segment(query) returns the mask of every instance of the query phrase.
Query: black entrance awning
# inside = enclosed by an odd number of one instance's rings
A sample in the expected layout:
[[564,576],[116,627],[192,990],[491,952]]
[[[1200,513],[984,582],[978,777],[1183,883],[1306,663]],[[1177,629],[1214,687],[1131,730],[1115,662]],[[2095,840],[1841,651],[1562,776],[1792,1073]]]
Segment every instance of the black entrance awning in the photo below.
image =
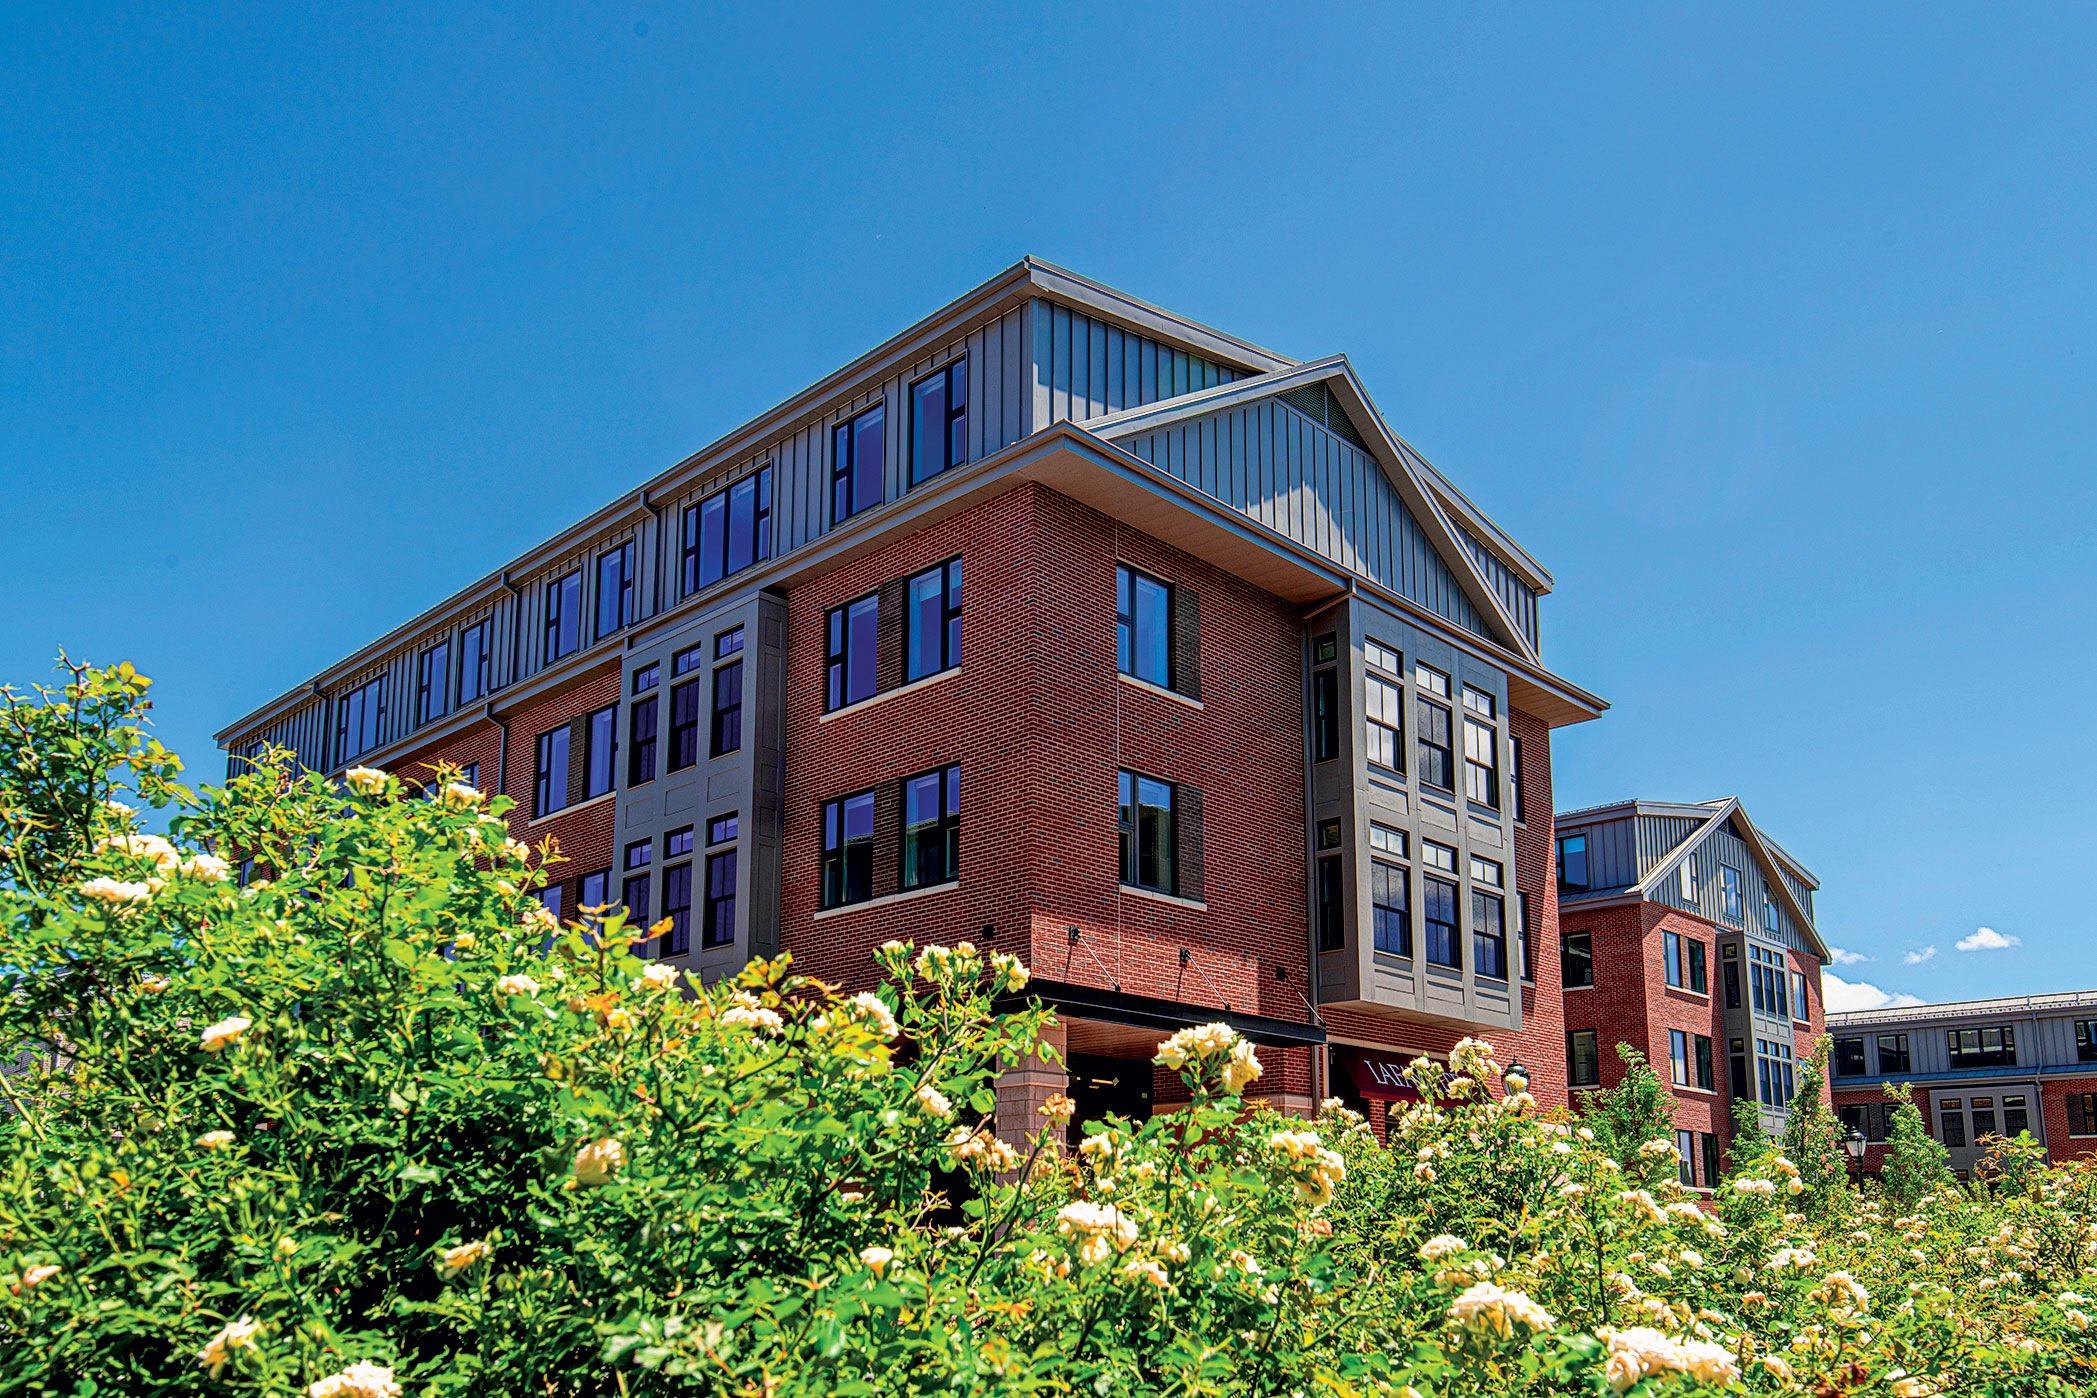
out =
[[1034,978],[1023,994],[1001,997],[997,1009],[1013,1010],[1036,998],[1065,1016],[1160,1030],[1166,1033],[1219,1021],[1226,1024],[1252,1043],[1277,1047],[1305,1047],[1325,1044],[1326,1032],[1322,1025],[1297,1022],[1080,985]]

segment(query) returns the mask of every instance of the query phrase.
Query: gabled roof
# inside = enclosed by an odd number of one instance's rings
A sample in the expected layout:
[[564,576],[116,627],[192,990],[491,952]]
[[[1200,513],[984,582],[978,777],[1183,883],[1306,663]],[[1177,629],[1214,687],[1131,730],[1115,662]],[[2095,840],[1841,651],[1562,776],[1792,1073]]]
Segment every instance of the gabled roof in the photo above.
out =
[[1474,607],[1502,633],[1496,639],[1533,663],[1541,658],[1461,540],[1439,495],[1418,468],[1426,466],[1390,430],[1361,385],[1344,353],[1084,421],[1083,428],[1109,441],[1117,441],[1321,383],[1334,395],[1375,459]]
[[1648,899],[1713,832],[1725,828],[1730,819],[1752,855],[1762,863],[1764,879],[1781,900],[1823,962],[1830,954],[1812,919],[1783,876],[1785,868],[1811,887],[1818,888],[1818,881],[1758,830],[1737,797],[1707,802],[1686,804],[1631,800],[1554,816],[1554,828],[1638,815],[1697,817],[1703,823],[1654,865],[1651,871],[1628,890]]

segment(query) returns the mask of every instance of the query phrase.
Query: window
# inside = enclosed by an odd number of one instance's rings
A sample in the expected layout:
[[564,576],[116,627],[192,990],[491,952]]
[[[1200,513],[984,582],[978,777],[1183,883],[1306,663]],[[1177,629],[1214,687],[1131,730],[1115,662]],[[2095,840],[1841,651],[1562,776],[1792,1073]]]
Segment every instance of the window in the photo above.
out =
[[1786,1108],[1795,1094],[1793,1049],[1783,1041],[1757,1039],[1758,1079],[1761,1091],[1760,1100],[1766,1106],[1776,1109]]
[[1408,858],[1408,837],[1403,831],[1372,821],[1369,834],[1370,846],[1373,851],[1392,856],[1401,860]]
[[1415,667],[1415,684],[1421,691],[1433,694],[1445,700],[1450,697],[1449,679],[1447,675],[1426,665],[1422,664]]
[[628,786],[633,787],[652,781],[656,774],[657,726],[658,696],[650,694],[630,704],[629,725],[629,761]]
[[693,829],[689,825],[670,832],[665,837],[665,858],[673,858],[693,852]]
[[744,648],[744,629],[740,624],[714,636],[714,659],[719,660],[741,653]]
[[906,682],[918,680],[961,664],[962,563],[958,557],[938,567],[910,578],[907,584]]
[[1685,1030],[1668,1030],[1671,1082],[1676,1086],[1687,1087],[1690,1082],[1689,1040]]
[[1503,896],[1474,887],[1472,894],[1473,931],[1476,974],[1482,978],[1503,981],[1508,980]]
[[593,925],[601,922],[603,917],[610,911],[612,870],[604,869],[582,876],[579,882],[578,912]]
[[623,868],[630,870],[646,867],[652,862],[652,839],[645,839],[631,842],[625,847],[623,863]]
[[[1417,773],[1422,783],[1453,792],[1454,788],[1451,711],[1447,705],[1427,698],[1424,689],[1416,701],[1416,746],[1418,757]],[[1423,666],[1416,669],[1416,678],[1434,673]],[[1446,677],[1441,683],[1446,693]]]
[[1945,1146],[1962,1148],[1968,1144],[1961,1099],[1948,1099],[1941,1102],[1938,1110],[1941,1140]]
[[567,805],[570,726],[564,725],[538,735],[536,749],[533,814],[536,819]]
[[448,639],[422,651],[417,660],[417,724],[427,723],[449,712],[450,686],[449,678],[451,647]]
[[635,600],[635,543],[629,540],[597,557],[597,593],[596,638],[601,639],[629,625],[636,619]]
[[1688,989],[1697,994],[1708,994],[1708,975],[1705,943],[1698,939],[1689,939],[1686,945],[1688,956]]
[[1405,868],[1379,859],[1371,859],[1371,891],[1374,922],[1373,943],[1375,950],[1400,957],[1412,957],[1412,945],[1409,907],[1409,874]]
[[1457,906],[1459,888],[1455,882],[1429,875],[1423,877],[1423,894],[1426,947],[1426,959],[1431,963],[1452,969],[1460,969],[1462,964],[1460,948]]
[[1781,936],[1781,917],[1778,906],[1771,892],[1765,888],[1763,895],[1763,921],[1766,932],[1774,939]]
[[582,574],[579,569],[545,584],[545,606],[543,648],[543,661],[550,664],[575,651],[581,643],[581,629],[583,617]]
[[1533,985],[1536,979],[1531,916],[1526,893],[1518,890],[1515,894],[1517,913],[1517,933],[1519,944],[1519,958],[1522,981]]
[[1507,785],[1512,797],[1514,820],[1519,824],[1526,824],[1526,809],[1522,783],[1522,766],[1523,762],[1522,743],[1520,738],[1510,736],[1509,741],[1511,752],[1507,781]]
[[1850,1038],[1846,1037],[1834,1039],[1832,1058],[1833,1074],[1838,1077],[1858,1077],[1867,1075],[1865,1043],[1861,1037]]
[[1720,867],[1722,914],[1727,921],[1737,924],[1743,922],[1743,879],[1741,871],[1723,863]]
[[1677,879],[1680,899],[1689,907],[1697,908],[1699,900],[1699,878],[1692,860],[1685,860],[1677,869]]
[[772,549],[773,475],[771,466],[764,466],[687,508],[682,513],[681,596],[688,596],[771,555]]
[[715,669],[713,673],[713,703],[710,756],[716,758],[740,750],[743,689],[743,661],[739,658]]
[[1342,843],[1342,822],[1336,819],[1318,822],[1316,833],[1316,846],[1320,851],[1339,849]]
[[1869,1103],[1838,1108],[1838,1117],[1845,1128],[1852,1129],[1861,1134],[1867,1142],[1882,1143],[1889,1139],[1891,1110],[1890,1104]]
[[2003,1123],[2002,1134],[2012,1140],[2029,1130],[2029,1121],[2026,1098],[2021,1095],[2003,1097]]
[[1128,771],[1118,773],[1121,883],[1169,894],[1176,892],[1176,845],[1174,824],[1173,787],[1168,783]]
[[1713,1041],[1709,1036],[1695,1035],[1693,1041],[1695,1074],[1694,1083],[1699,1090],[1716,1091]]
[[1117,662],[1119,671],[1160,687],[1171,688],[1171,601],[1169,585],[1125,567],[1117,567]]
[[1801,1023],[1809,1023],[1811,1013],[1808,979],[1804,972],[1793,971],[1791,975],[1792,991],[1792,1014],[1795,1021]]
[[614,786],[616,745],[615,734],[617,706],[611,705],[589,714],[585,730],[585,781],[584,800],[607,794]]
[[1720,1178],[1720,1145],[1718,1137],[1711,1133],[1699,1133],[1702,1159],[1703,1179],[1705,1186],[1715,1188]]
[[660,663],[651,663],[634,672],[632,680],[632,693],[638,695],[646,693],[656,688],[660,675]]
[[1493,694],[1478,689],[1465,683],[1461,688],[1462,705],[1467,710],[1491,721],[1497,717],[1497,700]]
[[952,881],[959,878],[959,766],[953,766],[912,777],[904,782],[901,885],[905,890]]
[[338,762],[345,762],[375,748],[381,741],[387,709],[387,676],[380,675],[343,695],[337,702],[336,748]]
[[664,872],[664,890],[663,917],[671,922],[671,926],[662,941],[661,956],[685,955],[689,950],[691,902],[692,864],[685,862],[666,868]]
[[1569,1031],[1567,1035],[1569,1078],[1572,1087],[1590,1087],[1600,1085],[1600,1063],[1596,1031],[1591,1029]]
[[1971,1126],[1972,1136],[1976,1144],[1998,1134],[1994,1098],[1990,1097],[1975,1097],[1971,1099]]
[[1749,948],[1750,960],[1751,1003],[1753,1011],[1773,1018],[1788,1019],[1790,1014],[1787,973],[1783,953],[1752,944]]
[[458,638],[457,671],[457,700],[462,705],[480,698],[487,692],[489,685],[489,621],[483,620],[461,629]]
[[828,611],[827,708],[834,710],[871,698],[876,691],[876,668],[878,595],[870,595]]
[[[644,868],[641,872],[632,874],[625,878],[622,885],[622,904],[626,911],[629,935],[640,935],[651,925],[650,911],[651,901],[651,876]],[[633,867],[632,860],[633,846],[628,850],[629,868]],[[645,852],[640,861],[644,865],[649,861]],[[636,951],[636,955],[648,955],[644,948]],[[646,842],[642,842],[642,849],[646,849]]]
[[1678,1161],[1678,1176],[1680,1183],[1686,1187],[1694,1187],[1696,1183],[1694,1170],[1695,1154],[1695,1132],[1678,1128],[1675,1132],[1675,1150]]
[[1663,958],[1665,983],[1671,987],[1681,987],[1684,983],[1682,947],[1682,937],[1677,933],[1666,930],[1663,934]]
[[870,790],[826,803],[823,810],[823,853],[821,903],[825,909],[865,901],[871,897],[874,795]]
[[1330,633],[1316,638],[1313,649],[1315,663],[1320,666],[1313,672],[1311,713],[1313,760],[1319,762],[1334,760],[1339,756],[1339,707],[1338,670],[1330,663],[1336,658],[1336,635]]
[[885,407],[877,404],[833,429],[832,492],[832,524],[839,524],[854,515],[882,502],[885,490]]
[[563,918],[563,886],[559,883],[553,883],[537,891],[536,897],[546,911],[558,924]]
[[1402,659],[1399,654],[1372,640],[1364,640],[1364,650],[1367,666],[1365,681],[1366,754],[1369,763],[1396,771],[1403,771],[1402,745],[1404,736],[1402,677]]
[[1744,1039],[1736,1038],[1730,1041],[1730,1062],[1733,1097],[1744,1100],[1754,1100],[1750,1085]]
[[2075,1029],[2077,1062],[2097,1061],[2097,1020],[2084,1020],[2076,1022]]
[[1947,1031],[1950,1067],[1954,1069],[1981,1066],[2014,1066],[2017,1060],[2013,1026],[1995,1026],[1984,1028],[1954,1029]]
[[1591,885],[1587,855],[1587,836],[1583,833],[1563,836],[1556,841],[1557,849],[1558,883],[1564,888],[1585,889]]
[[1908,1035],[1903,1034],[1882,1034],[1877,1036],[1879,1071],[1882,1075],[1910,1072],[1910,1061]]
[[2097,1135],[2097,1093],[2071,1093],[2066,1095],[2069,1133],[2074,1136],[2086,1136]]
[[1342,890],[1342,864],[1339,856],[1328,856],[1319,858],[1316,865],[1319,947],[1320,953],[1343,950],[1346,945],[1346,932]]
[[1594,966],[1591,930],[1566,932],[1561,938],[1561,951],[1563,984],[1566,989],[1593,987],[1594,983]]
[[[1497,728],[1488,722],[1481,722],[1467,714],[1464,719],[1464,738],[1467,800],[1498,810],[1501,803]],[[1463,686],[1463,701],[1466,708],[1491,715],[1494,696]]]
[[911,481],[913,486],[967,460],[967,362],[964,356],[911,385],[912,444]]
[[704,646],[692,646],[679,651],[673,655],[671,677],[675,679],[681,677],[700,666],[704,662],[706,653]]
[[[1725,998],[1727,1007],[1731,1009],[1741,1008],[1741,990],[1738,962],[1729,958],[1724,965]],[[1733,948],[1728,947],[1726,950],[1730,958]]]
[[674,686],[671,691],[670,751],[667,769],[674,772],[696,765],[698,747],[697,736],[704,694],[700,680],[694,679]]
[[[706,884],[701,941],[702,949],[730,946],[734,943],[737,899],[738,850],[731,847],[709,853],[706,859]],[[720,835],[725,821],[727,829],[725,839],[733,841],[737,817],[729,816],[709,823],[709,844],[721,843]]]

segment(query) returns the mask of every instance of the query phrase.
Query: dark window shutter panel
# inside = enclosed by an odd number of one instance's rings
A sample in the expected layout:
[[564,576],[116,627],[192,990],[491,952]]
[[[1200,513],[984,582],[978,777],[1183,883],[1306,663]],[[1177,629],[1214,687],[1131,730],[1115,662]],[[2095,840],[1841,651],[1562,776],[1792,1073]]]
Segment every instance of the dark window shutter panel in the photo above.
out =
[[905,670],[905,632],[907,580],[899,578],[884,584],[878,591],[878,609],[875,680],[877,692],[885,692],[902,684]]
[[567,776],[567,805],[574,805],[584,800],[587,787],[588,764],[589,718],[585,716],[572,719],[569,726],[569,756]]
[[1175,789],[1175,807],[1178,868],[1178,895],[1196,901],[1206,901],[1204,850],[1204,821],[1202,793],[1199,788],[1182,784]]
[[1183,585],[1175,585],[1172,590],[1173,618],[1173,648],[1172,663],[1174,688],[1179,692],[1197,700],[1201,697],[1200,678],[1200,612],[1198,596],[1194,590]]
[[892,895],[900,890],[901,830],[901,787],[899,782],[885,782],[875,788],[871,891],[876,898]]

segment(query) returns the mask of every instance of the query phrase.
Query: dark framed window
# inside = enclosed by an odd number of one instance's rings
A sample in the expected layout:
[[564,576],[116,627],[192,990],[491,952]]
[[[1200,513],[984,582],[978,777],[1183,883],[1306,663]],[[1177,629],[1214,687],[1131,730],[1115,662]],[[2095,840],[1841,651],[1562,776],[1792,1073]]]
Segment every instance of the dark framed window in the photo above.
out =
[[1695,1086],[1701,1090],[1712,1091],[1716,1089],[1713,1040],[1707,1035],[1695,1035],[1694,1040],[1694,1052]]
[[1749,947],[1750,963],[1750,1000],[1753,1011],[1775,1018],[1790,1019],[1789,983],[1783,954],[1751,943]]
[[1459,885],[1452,881],[1431,875],[1423,875],[1422,893],[1426,961],[1451,969],[1460,969],[1462,965],[1458,907]]
[[611,888],[613,872],[608,868],[583,875],[578,882],[579,895],[577,907],[579,915],[592,925],[599,924],[609,912],[612,901]]
[[2069,1134],[2073,1136],[2086,1136],[2097,1135],[2097,1093],[2068,1093],[2066,1097]]
[[1417,776],[1422,783],[1454,793],[1451,711],[1447,705],[1423,696],[1416,697],[1416,726]]
[[1868,1072],[1864,1039],[1860,1037],[1842,1037],[1834,1039],[1832,1050],[1832,1072],[1837,1077],[1864,1077]]
[[1321,851],[1336,850],[1341,847],[1343,840],[1341,820],[1333,819],[1318,822],[1316,833],[1316,848]]
[[1473,940],[1476,974],[1481,978],[1503,981],[1508,979],[1503,896],[1474,888],[1472,892]]
[[1561,951],[1563,986],[1568,989],[1593,987],[1594,983],[1594,964],[1591,929],[1563,933],[1561,940]]
[[1961,1099],[1946,1099],[1937,1104],[1941,1142],[1947,1147],[1962,1148],[1968,1145]]
[[533,814],[536,819],[567,805],[571,729],[566,723],[556,728],[538,735],[536,746]]
[[875,796],[872,790],[849,795],[826,803],[823,809],[823,850],[821,904],[826,909],[869,900],[872,894],[873,840]]
[[2075,1023],[2077,1062],[2086,1062],[2097,1061],[2097,1020],[2080,1020]]
[[657,747],[658,696],[653,693],[631,702],[629,714],[629,762],[628,787],[635,787],[654,780],[656,773]]
[[828,651],[826,708],[833,710],[874,697],[877,683],[876,661],[879,605],[877,593],[829,610],[827,614]]
[[1686,947],[1687,955],[1688,989],[1695,993],[1708,994],[1707,945],[1701,940],[1692,938],[1687,941]]
[[1373,944],[1376,951],[1408,958],[1413,954],[1409,906],[1409,870],[1380,860],[1371,860],[1371,895],[1374,920]]
[[1591,1087],[1600,1085],[1600,1063],[1597,1031],[1592,1029],[1567,1031],[1569,1082],[1573,1087]]
[[1519,737],[1509,736],[1510,759],[1507,777],[1507,786],[1512,798],[1514,820],[1519,824],[1526,824],[1526,809],[1522,778],[1523,770],[1523,758],[1522,741]]
[[1730,1041],[1730,1066],[1733,1097],[1743,1100],[1754,1100],[1749,1076],[1748,1065],[1744,1039],[1735,1038]]
[[387,710],[387,676],[383,674],[345,693],[337,702],[336,749],[338,763],[345,762],[377,747],[382,740]]
[[743,661],[738,658],[716,668],[713,673],[713,704],[710,755],[715,758],[740,750],[742,733],[743,681]]
[[885,405],[879,403],[834,427],[831,481],[833,526],[853,516],[882,502],[885,495]]
[[1335,855],[1318,858],[1316,866],[1319,949],[1321,953],[1343,950],[1346,945],[1346,933],[1341,858]]
[[536,897],[546,911],[558,924],[564,920],[564,886],[557,882],[548,885],[537,891]]
[[914,486],[967,461],[967,408],[968,394],[967,361],[965,355],[911,384],[911,482]]
[[2021,1095],[2004,1096],[2002,1133],[2005,1138],[2014,1140],[2029,1129],[2027,1098]]
[[[629,935],[641,935],[651,924],[651,874],[644,870],[623,879],[621,901],[627,913],[626,927]],[[636,951],[636,955],[648,956],[647,943]],[[659,948],[654,954],[661,955]]]
[[681,597],[689,595],[772,555],[773,468],[767,464],[684,509],[682,517]]
[[744,648],[744,628],[740,624],[715,635],[714,656],[716,660],[724,659],[742,652]]
[[1586,889],[1591,885],[1587,853],[1587,835],[1582,833],[1560,836],[1556,842],[1558,881],[1562,887],[1572,889]]
[[481,698],[489,689],[489,644],[490,622],[482,620],[461,629],[458,636],[457,681],[457,700],[462,705]]
[[950,766],[908,778],[903,782],[903,808],[901,886],[906,890],[953,881],[959,877],[959,765]]
[[551,663],[573,653],[581,644],[583,615],[583,575],[578,569],[562,577],[548,581],[545,586],[545,609],[542,652],[544,662]]
[[702,950],[729,946],[734,943],[737,901],[738,850],[731,847],[708,854],[706,858],[706,883],[701,942]]
[[717,845],[736,840],[739,835],[739,812],[711,818],[708,823],[707,842],[709,846]]
[[1880,1074],[1906,1073],[1911,1071],[1908,1038],[1905,1033],[1877,1035],[1877,1047]]
[[448,638],[420,652],[417,661],[417,724],[425,724],[450,712],[450,673],[451,645]]
[[1171,592],[1170,585],[1124,566],[1117,566],[1117,663],[1119,671],[1163,688],[1171,688],[1172,676]]
[[909,578],[906,585],[906,681],[915,681],[961,664],[962,560],[957,558]]
[[1526,983],[1534,984],[1536,979],[1535,966],[1535,943],[1531,913],[1527,892],[1517,890],[1514,895],[1517,909],[1516,927],[1518,940],[1521,979]]
[[1809,1023],[1811,1012],[1808,977],[1803,972],[1791,971],[1792,992],[1792,1014],[1795,1021],[1801,1023]]
[[1404,712],[1401,655],[1373,640],[1365,639],[1364,704],[1366,758],[1371,764],[1403,773]]
[[670,832],[665,836],[665,858],[674,858],[692,853],[694,846],[693,827],[687,826]]
[[1720,871],[1722,914],[1725,919],[1739,925],[1744,919],[1743,902],[1743,876],[1740,870],[1728,865],[1721,864]]
[[1677,932],[1663,931],[1663,962],[1665,984],[1679,989],[1684,984],[1682,943],[1683,939]]
[[1771,892],[1765,888],[1763,895],[1763,922],[1766,933],[1773,939],[1781,938],[1781,916],[1778,905]]
[[667,770],[675,772],[695,765],[697,760],[699,723],[705,695],[702,679],[693,679],[673,686],[670,697],[671,703],[670,748]]
[[690,928],[692,897],[692,864],[685,862],[664,869],[663,917],[672,924],[663,938],[661,956],[685,955],[690,949]]
[[1989,1096],[1971,1098],[1972,1135],[1976,1143],[1985,1142],[1987,1138],[1998,1135],[1994,1097]]
[[660,678],[660,662],[653,662],[633,672],[631,692],[637,696],[656,689]]
[[[1729,958],[1723,965],[1726,1007],[1736,1009],[1741,1006],[1741,990],[1738,962]],[[1728,947],[1727,952],[1730,958],[1733,949]]]
[[1168,782],[1124,770],[1118,774],[1120,869],[1123,884],[1169,894],[1177,893],[1177,847],[1174,811],[1174,787]]
[[636,618],[635,595],[635,543],[630,539],[597,557],[597,575],[596,639],[602,639],[631,624]]
[[1787,1107],[1795,1095],[1794,1054],[1788,1043],[1757,1038],[1758,1077],[1763,1105],[1780,1109]]
[[[1469,801],[1499,810],[1501,802],[1499,741],[1497,728],[1491,721],[1483,721],[1467,713],[1464,718],[1464,733],[1466,796]],[[1467,710],[1485,715],[1490,720],[1494,713],[1495,701],[1493,696],[1466,685],[1463,689],[1463,702]]]
[[651,838],[627,843],[624,851],[623,868],[629,871],[648,866],[653,861],[653,842]]
[[1691,1066],[1688,1034],[1682,1030],[1672,1028],[1668,1031],[1670,1066],[1670,1079],[1673,1085],[1686,1088],[1690,1083]]
[[2014,1026],[2004,1025],[1979,1028],[1953,1029],[1947,1031],[1950,1065],[1953,1069],[1982,1066],[2014,1066],[2017,1061]]
[[705,662],[707,654],[705,646],[691,646],[678,651],[672,656],[671,667],[671,679],[677,679],[696,669]]
[[1699,1133],[1704,1181],[1706,1186],[1715,1188],[1720,1178],[1720,1144],[1718,1136],[1711,1133]]
[[1675,1132],[1675,1150],[1677,1157],[1679,1182],[1686,1187],[1694,1187],[1696,1183],[1694,1168],[1696,1158],[1695,1145],[1695,1132],[1678,1128]]
[[584,800],[603,795],[611,791],[615,782],[616,732],[617,705],[610,705],[591,713],[587,720]]
[[[1329,665],[1314,670],[1312,677],[1311,715],[1313,760],[1319,762],[1334,760],[1339,756],[1339,708],[1338,669]],[[1319,637],[1318,646],[1323,648],[1331,644],[1334,637]]]

